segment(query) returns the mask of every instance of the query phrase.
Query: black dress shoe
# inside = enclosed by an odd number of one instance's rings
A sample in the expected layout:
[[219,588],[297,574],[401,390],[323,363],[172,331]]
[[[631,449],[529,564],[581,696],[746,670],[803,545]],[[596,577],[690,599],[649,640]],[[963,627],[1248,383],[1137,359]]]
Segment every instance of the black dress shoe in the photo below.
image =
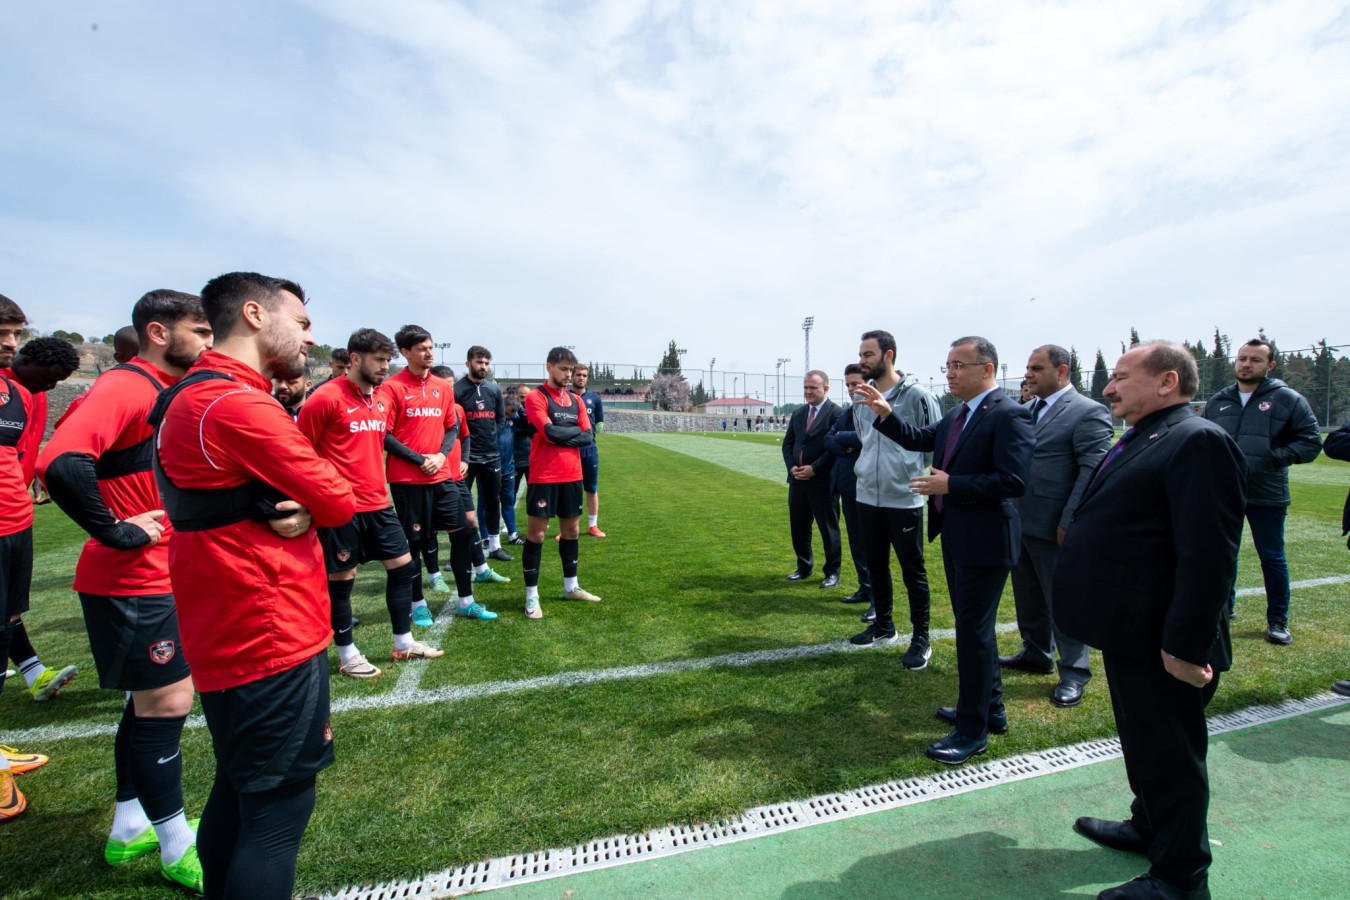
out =
[[[988,731],[993,734],[1003,735],[1008,733],[1008,721],[1005,709],[995,713],[991,712],[987,720]],[[954,726],[957,720],[957,713],[955,707],[940,707],[935,712],[935,718],[939,720]]]
[[876,614],[875,605],[871,604],[868,609],[861,618],[861,621],[865,624],[870,624],[876,622]]
[[804,573],[800,571],[795,571],[787,576],[786,575],[786,580],[795,582],[803,580],[811,575],[810,570]]
[[831,574],[824,577],[819,587],[823,589],[828,589],[836,587],[840,584],[840,577],[836,574]]
[[503,549],[499,548],[486,554],[488,558],[499,561],[508,562],[514,561],[514,557]]
[[1126,883],[1098,893],[1098,900],[1210,900],[1211,895],[1207,887],[1188,890],[1175,887],[1162,881],[1151,874],[1146,873]]
[[1043,675],[1053,674],[1055,670],[1053,663],[1038,663],[1027,658],[1025,650],[1011,656],[999,656],[999,664],[1003,668]]
[[969,738],[957,732],[953,732],[946,737],[935,742],[925,749],[925,755],[929,758],[946,765],[954,766],[963,764],[976,755],[987,752],[987,740]]
[[870,603],[872,599],[870,594],[861,589],[842,598],[840,602],[848,604]]
[[1126,852],[1146,855],[1150,844],[1139,833],[1131,821],[1112,821],[1089,817],[1079,817],[1075,823],[1075,830],[1084,836],[1101,845]]
[[1075,707],[1082,702],[1084,693],[1084,685],[1079,683],[1067,681],[1062,681],[1052,691],[1051,700],[1052,704],[1058,707],[1065,708]]

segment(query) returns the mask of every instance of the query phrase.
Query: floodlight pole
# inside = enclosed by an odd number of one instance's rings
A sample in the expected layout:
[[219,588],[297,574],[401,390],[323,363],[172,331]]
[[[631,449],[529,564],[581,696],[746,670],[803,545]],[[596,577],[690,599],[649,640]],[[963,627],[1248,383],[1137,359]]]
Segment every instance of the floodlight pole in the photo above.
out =
[[814,323],[814,316],[808,316],[803,321],[802,326],[805,338],[805,371],[810,372],[809,351],[809,336]]

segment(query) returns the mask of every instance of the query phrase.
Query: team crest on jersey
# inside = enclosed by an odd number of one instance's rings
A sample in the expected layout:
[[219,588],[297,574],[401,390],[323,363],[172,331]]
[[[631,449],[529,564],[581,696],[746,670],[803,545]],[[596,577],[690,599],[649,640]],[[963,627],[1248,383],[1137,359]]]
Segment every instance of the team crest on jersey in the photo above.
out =
[[385,412],[385,405],[383,401],[376,401],[376,409],[380,412]]
[[345,549],[337,552],[336,557],[339,562],[347,562],[351,557],[351,551]]
[[483,410],[485,407],[485,403],[482,399],[476,400],[476,406],[478,410]]
[[325,721],[323,740],[326,743],[331,743],[333,740],[333,732],[331,726],[331,717]]
[[1263,401],[1258,405],[1258,409],[1262,412],[1268,412],[1272,407],[1272,402],[1267,400],[1268,401]]
[[151,644],[148,650],[151,661],[157,664],[164,665],[170,662],[175,655],[176,649],[174,640],[162,640]]
[[0,392],[0,405],[7,405],[11,399],[11,395],[7,392]]
[[440,397],[440,392],[438,388],[433,388],[432,393],[433,397],[438,398]]

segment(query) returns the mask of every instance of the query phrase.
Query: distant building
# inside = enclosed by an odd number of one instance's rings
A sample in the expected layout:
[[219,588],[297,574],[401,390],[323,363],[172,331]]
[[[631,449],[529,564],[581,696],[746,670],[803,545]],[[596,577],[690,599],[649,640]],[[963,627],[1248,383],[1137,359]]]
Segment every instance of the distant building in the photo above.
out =
[[743,397],[739,398],[719,398],[696,407],[695,412],[704,414],[728,417],[747,417],[763,416],[767,417],[773,415],[773,404],[756,398]]

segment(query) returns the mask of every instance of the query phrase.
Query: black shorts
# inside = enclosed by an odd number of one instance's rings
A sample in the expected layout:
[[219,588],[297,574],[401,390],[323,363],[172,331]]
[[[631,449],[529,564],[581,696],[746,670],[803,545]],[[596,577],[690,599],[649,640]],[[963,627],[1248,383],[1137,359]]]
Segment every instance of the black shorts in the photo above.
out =
[[190,670],[181,649],[178,619],[172,594],[129,596],[110,596],[81,593],[80,598],[90,646],[102,688],[121,691],[138,691],[155,689],[176,683],[190,676]]
[[334,755],[329,702],[329,672],[326,652],[321,652],[310,659],[280,673],[233,688],[199,694],[211,737],[219,774],[226,775],[236,793],[262,792],[310,777],[333,763]]
[[3,614],[0,623],[8,622],[9,618],[28,611],[31,591],[33,560],[32,526],[23,530],[0,538],[0,610]]
[[365,562],[393,560],[409,552],[409,542],[392,506],[382,510],[359,512],[345,525],[331,528],[319,527],[318,535],[324,554],[326,572],[333,573],[347,571]]
[[582,511],[583,501],[582,482],[577,481],[564,483],[529,484],[527,489],[526,510],[528,516],[567,519],[579,517]]
[[421,545],[425,536],[441,531],[453,531],[465,526],[463,501],[459,483],[452,480],[430,485],[396,483],[390,484],[390,492],[399,522],[410,545]]
[[598,452],[593,446],[581,449],[580,458],[582,473],[582,484],[584,492],[593,494],[598,492],[598,485],[599,459]]

